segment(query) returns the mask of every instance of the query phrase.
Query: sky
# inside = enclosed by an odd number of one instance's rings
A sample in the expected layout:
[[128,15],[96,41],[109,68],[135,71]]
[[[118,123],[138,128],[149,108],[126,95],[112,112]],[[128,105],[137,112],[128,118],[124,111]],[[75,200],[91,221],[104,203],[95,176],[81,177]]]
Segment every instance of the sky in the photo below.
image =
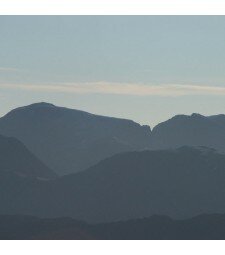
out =
[[225,113],[225,16],[219,16],[0,16],[0,117],[16,107],[38,102],[48,102],[56,105],[83,110],[97,114],[130,119],[142,124],[153,126],[177,114],[190,114],[194,112],[206,115]]

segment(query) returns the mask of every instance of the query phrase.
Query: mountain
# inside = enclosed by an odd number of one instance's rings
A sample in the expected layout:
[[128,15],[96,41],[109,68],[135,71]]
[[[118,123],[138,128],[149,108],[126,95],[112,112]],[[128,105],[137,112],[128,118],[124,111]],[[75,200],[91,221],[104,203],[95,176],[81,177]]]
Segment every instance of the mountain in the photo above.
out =
[[57,177],[56,174],[44,164],[25,147],[21,142],[14,138],[10,137],[5,137],[0,134],[0,172],[4,171],[5,172],[11,172],[21,176],[49,179]]
[[[109,222],[150,216],[155,214],[160,215],[167,215],[177,219],[182,219],[205,213],[225,213],[225,206],[224,202],[225,194],[224,184],[225,180],[225,155],[217,153],[215,150],[202,147],[198,148],[186,147],[182,147],[178,149],[170,150],[127,152],[118,154],[106,159],[84,171],[74,174],[66,175],[51,181],[33,180],[12,176],[1,176],[0,180],[5,186],[0,183],[0,203],[2,206],[0,209],[0,214],[21,214],[34,215],[44,217],[71,217],[89,222]],[[10,198],[4,201],[4,197]]]
[[221,152],[225,153],[225,115],[218,115],[206,117],[195,113],[190,116],[184,115],[178,115],[166,121],[159,124],[153,128],[152,133],[152,148],[156,149],[160,149],[175,148],[185,145],[194,146],[204,146],[214,148]]
[[190,116],[186,115],[178,115],[166,121],[159,124],[151,130],[149,126],[142,126],[130,120],[100,116],[77,110],[60,107],[47,103],[36,103],[31,105],[20,107],[11,111],[0,119],[0,133],[7,136],[12,136],[23,142],[28,149],[49,167],[54,170],[60,175],[79,172],[92,166],[104,159],[120,152],[133,151],[139,151],[149,149],[157,150],[162,149],[178,148],[185,145],[190,146],[204,146],[216,149],[221,153],[225,153],[225,115],[204,116],[194,113]]
[[78,221],[71,218],[65,218],[43,219],[35,217],[19,215],[15,215],[11,216],[7,215],[0,215],[0,240],[27,240],[31,239],[40,240],[90,240],[170,240],[225,240],[225,214],[207,214],[184,220],[175,220],[165,216],[155,215],[149,218],[137,219],[126,221],[122,221],[111,223],[91,225],[84,222]]
[[15,137],[24,143],[28,149],[44,162],[48,166],[56,171],[59,175],[67,174],[73,172],[78,172],[87,168],[103,159],[119,152],[145,149],[149,147],[151,131],[148,126],[142,126],[130,120],[100,116],[81,111],[59,107],[46,103],[38,103],[27,106],[18,108],[11,111],[0,119],[0,133],[7,136],[11,136]]

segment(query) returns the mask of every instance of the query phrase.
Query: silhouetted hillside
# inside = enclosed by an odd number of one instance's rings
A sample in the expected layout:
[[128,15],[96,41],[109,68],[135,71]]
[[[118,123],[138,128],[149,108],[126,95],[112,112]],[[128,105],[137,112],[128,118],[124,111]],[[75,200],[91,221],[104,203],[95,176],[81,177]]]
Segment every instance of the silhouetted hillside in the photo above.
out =
[[21,142],[14,138],[10,137],[5,137],[0,134],[0,172],[12,172],[18,175],[23,176],[35,177],[47,179],[55,178],[56,174],[50,169],[45,165],[25,147]]
[[184,145],[195,146],[205,146],[217,149],[219,151],[225,153],[225,115],[218,115],[206,117],[199,114],[192,114],[191,116],[183,115],[178,115],[166,121],[159,124],[153,128],[152,133],[152,147],[155,149],[159,149],[176,148]]
[[75,174],[68,175],[51,181],[32,180],[32,183],[28,184],[31,180],[20,178],[12,182],[13,177],[1,177],[2,182],[6,185],[8,191],[0,185],[1,193],[10,198],[10,202],[4,199],[0,200],[1,206],[0,213],[9,214],[24,214],[35,215],[45,217],[54,217],[69,216],[80,220],[84,220],[90,222],[107,222],[118,220],[124,220],[134,218],[147,217],[154,214],[160,214],[167,215],[177,218],[185,218],[194,216],[203,213],[225,213],[225,206],[224,202],[225,194],[224,184],[225,180],[225,155],[219,154],[213,150],[203,147],[196,149],[189,147],[183,147],[176,150],[132,152],[128,152],[116,155],[101,162],[85,171]]
[[7,240],[35,239],[44,240],[85,240],[89,239],[112,240],[225,240],[225,215],[221,214],[210,214],[208,215],[200,215],[196,217],[184,220],[174,220],[165,216],[153,216],[148,218],[131,220],[112,223],[92,225],[69,218],[42,219],[29,216],[18,216],[0,215],[0,240]]
[[206,117],[195,113],[190,116],[184,115],[178,115],[168,120],[157,125],[152,132],[148,126],[141,126],[133,121],[129,120],[100,116],[81,111],[56,106],[46,103],[37,103],[27,106],[18,108],[10,112],[0,119],[0,131],[3,135],[16,137],[26,145],[28,149],[44,162],[48,166],[56,171],[61,175],[78,172],[84,170],[106,158],[121,152],[132,151],[136,151],[148,149],[162,149],[177,148],[183,146],[204,146],[213,148],[225,154],[225,115],[218,115]]
[[151,131],[149,127],[140,125],[130,120],[99,116],[81,111],[69,109],[62,107],[57,107],[51,104],[45,103],[38,103],[27,106],[18,108],[10,112],[0,119],[0,133],[8,136],[12,136],[17,138],[25,144],[27,148],[40,158],[44,163],[62,175],[67,173],[76,172],[83,170],[103,159],[119,152],[145,149],[149,146],[149,142]]

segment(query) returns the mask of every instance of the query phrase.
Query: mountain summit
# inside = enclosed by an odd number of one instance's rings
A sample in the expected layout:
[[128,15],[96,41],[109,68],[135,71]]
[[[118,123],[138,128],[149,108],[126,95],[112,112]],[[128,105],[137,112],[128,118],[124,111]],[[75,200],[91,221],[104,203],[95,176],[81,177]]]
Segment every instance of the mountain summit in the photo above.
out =
[[166,121],[159,124],[153,128],[152,133],[152,147],[155,149],[159,149],[176,148],[184,145],[195,146],[203,146],[210,147],[216,149],[221,152],[225,153],[225,144],[224,140],[225,136],[225,115],[204,116],[199,114],[194,113],[191,115],[178,115]]
[[73,172],[77,172],[85,169],[105,158],[119,152],[137,150],[141,150],[149,147],[151,131],[148,126],[142,126],[130,120],[100,116],[92,114],[82,111],[55,106],[52,104],[42,102],[14,109],[0,119],[0,133],[4,135],[16,137],[26,145],[28,149],[36,155],[47,165],[56,171],[61,175]]
[[147,149],[165,149],[176,148],[184,146],[203,146],[213,148],[225,154],[225,115],[204,116],[200,114],[196,113],[189,115],[177,115],[170,119],[155,126],[151,132],[150,126],[143,126],[131,120],[95,115],[84,111],[71,109],[63,107],[59,107],[49,103],[40,102],[12,110],[0,119],[0,134],[7,136],[12,136],[18,139],[33,153],[39,158],[49,167],[61,175],[82,171],[108,157],[121,152],[132,151],[139,151]]

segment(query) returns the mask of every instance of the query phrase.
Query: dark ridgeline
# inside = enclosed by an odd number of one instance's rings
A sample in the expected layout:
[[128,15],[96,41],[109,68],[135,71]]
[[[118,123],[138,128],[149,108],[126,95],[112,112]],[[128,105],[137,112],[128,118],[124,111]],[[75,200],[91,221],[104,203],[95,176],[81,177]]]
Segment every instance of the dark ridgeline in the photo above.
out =
[[[158,125],[151,131],[148,126],[141,126],[133,121],[121,119],[99,116],[81,111],[73,110],[44,103],[40,103],[15,109],[0,119],[0,141],[0,214],[8,215],[0,217],[0,239],[13,238],[17,239],[20,232],[22,239],[36,238],[89,239],[224,239],[224,215],[215,215],[215,213],[225,213],[225,154],[225,115],[219,115],[207,117],[197,114],[176,116],[169,120]],[[41,220],[35,217],[17,216],[9,216],[9,214],[17,214],[32,215],[40,217],[71,217],[91,223],[104,223],[94,226],[66,218]],[[167,217],[157,216],[144,219],[127,221],[129,219],[138,219],[152,215],[166,215],[178,220],[173,220]],[[24,235],[20,230],[20,226],[25,228]],[[128,222],[107,223],[122,220]],[[1,232],[1,226],[7,231]],[[6,222],[13,220],[8,226]],[[197,215],[201,216],[186,220]],[[53,171],[59,174],[59,178]],[[206,213],[212,215],[200,215]]]
[[71,218],[65,218],[43,219],[29,216],[13,215],[15,216],[0,215],[0,240],[25,240],[29,239],[44,240],[126,240],[225,240],[225,214],[210,214],[208,215],[200,215],[196,217],[184,220],[174,220],[165,216],[157,216],[157,215],[147,218],[101,224],[91,225],[84,222],[78,221]]
[[15,137],[25,144],[27,148],[46,164],[60,175],[82,171],[104,159],[118,153],[128,151],[135,151],[149,149],[160,149],[177,148],[185,145],[194,146],[204,146],[216,149],[221,152],[225,152],[225,115],[219,115],[206,117],[199,114],[185,115],[178,115],[164,122],[159,124],[151,130],[149,126],[142,126],[130,120],[100,116],[77,110],[70,109],[62,107],[58,107],[48,103],[38,103],[27,106],[18,108],[8,113],[0,119],[0,134]]
[[151,131],[148,126],[142,126],[130,120],[99,116],[82,111],[69,109],[62,107],[57,107],[51,104],[45,103],[38,103],[27,106],[18,108],[10,112],[0,119],[0,133],[7,136],[12,136],[17,138],[25,144],[29,150],[39,157],[42,161],[60,175],[81,171],[87,168],[103,159],[119,152],[136,150],[148,148]]
[[159,124],[153,128],[152,133],[152,148],[156,149],[160,149],[175,148],[185,145],[194,146],[204,146],[214,148],[219,151],[225,153],[225,116],[224,114],[206,117],[195,113],[190,116],[186,115],[178,115],[166,121]]
[[16,139],[11,137],[7,137],[0,135],[0,174],[14,173],[17,175],[24,177],[28,177],[48,179],[56,178],[56,174],[44,164],[24,146],[21,142]]
[[[147,217],[154,214],[168,215],[174,218],[183,218],[192,217],[199,214],[206,213],[225,212],[225,202],[224,204],[225,192],[224,186],[225,180],[225,155],[219,154],[212,150],[202,147],[197,149],[189,147],[183,147],[177,150],[129,152],[118,154],[102,161],[94,166],[82,172],[61,177],[51,181],[33,180],[16,176],[10,178],[2,176],[0,180],[7,186],[3,188],[0,182],[1,191],[0,202],[1,206],[0,211],[1,214],[21,214],[34,215],[44,217],[63,217],[67,216],[82,220],[89,222],[109,222],[117,220],[125,220],[134,218]],[[11,199],[3,199],[6,197]]]

